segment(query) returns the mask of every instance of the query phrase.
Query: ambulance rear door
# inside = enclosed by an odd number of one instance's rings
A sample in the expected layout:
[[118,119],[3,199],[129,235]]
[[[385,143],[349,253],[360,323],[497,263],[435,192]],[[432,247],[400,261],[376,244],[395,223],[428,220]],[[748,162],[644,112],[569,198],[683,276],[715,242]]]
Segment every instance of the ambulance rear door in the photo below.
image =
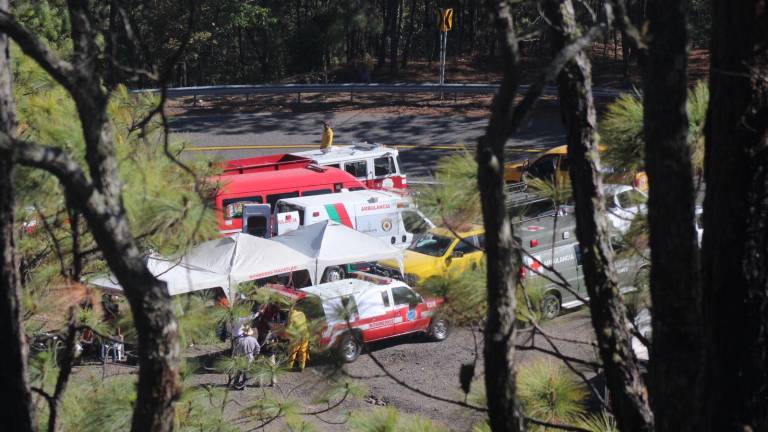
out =
[[242,232],[259,237],[267,238],[271,238],[273,232],[272,225],[271,208],[269,204],[247,204],[243,206],[242,213]]

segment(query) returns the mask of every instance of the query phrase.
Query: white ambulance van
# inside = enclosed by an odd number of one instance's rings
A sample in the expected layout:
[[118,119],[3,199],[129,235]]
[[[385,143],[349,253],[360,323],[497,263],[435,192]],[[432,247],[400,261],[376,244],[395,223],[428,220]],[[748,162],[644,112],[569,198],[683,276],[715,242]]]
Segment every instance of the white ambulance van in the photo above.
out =
[[359,191],[344,191],[334,194],[281,199],[277,202],[275,213],[277,234],[283,234],[304,225],[308,225],[326,220],[332,220],[385,241],[397,247],[408,248],[415,235],[426,232],[435,226],[418,210],[407,196],[391,192],[374,190],[361,190]]

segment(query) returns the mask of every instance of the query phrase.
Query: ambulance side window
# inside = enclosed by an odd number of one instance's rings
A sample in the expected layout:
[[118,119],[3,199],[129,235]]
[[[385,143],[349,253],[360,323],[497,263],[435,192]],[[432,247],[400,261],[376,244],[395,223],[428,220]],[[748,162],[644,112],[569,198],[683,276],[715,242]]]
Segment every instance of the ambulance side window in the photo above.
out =
[[247,204],[259,204],[264,202],[261,196],[255,196],[251,197],[247,197],[228,199],[223,200],[224,218],[237,218],[242,217],[243,207]]
[[392,291],[393,299],[396,306],[407,305],[415,305],[419,303],[421,299],[419,295],[414,292],[409,288],[404,286],[393,287]]
[[277,201],[281,199],[294,198],[299,196],[299,191],[284,193],[268,195],[267,197],[267,201],[270,205],[270,207],[274,209]]
[[381,295],[384,306],[388,308],[390,307],[390,304],[389,295],[387,290],[383,290],[382,292],[381,290]]
[[332,193],[333,192],[329,189],[317,189],[319,190],[315,190],[303,191],[301,195],[304,196],[312,196],[328,194]]
[[406,232],[416,234],[420,234],[428,231],[429,227],[425,220],[415,211],[410,211],[406,210],[401,212],[404,225]]
[[393,158],[390,156],[384,156],[386,157],[374,158],[374,173],[376,177],[387,176],[395,173],[395,167]]
[[345,165],[345,171],[355,177],[360,178],[360,177],[365,178],[367,177],[367,161],[363,160],[362,161],[346,162]]

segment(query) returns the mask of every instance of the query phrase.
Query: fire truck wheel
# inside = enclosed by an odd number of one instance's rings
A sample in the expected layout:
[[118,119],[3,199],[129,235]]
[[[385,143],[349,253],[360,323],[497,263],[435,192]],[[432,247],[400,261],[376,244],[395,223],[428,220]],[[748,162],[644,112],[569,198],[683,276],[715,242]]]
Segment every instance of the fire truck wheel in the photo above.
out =
[[549,320],[556,318],[560,314],[561,308],[561,303],[560,299],[558,295],[551,291],[545,295],[541,301],[541,313],[543,318]]
[[323,276],[323,281],[328,282],[332,282],[340,280],[344,278],[344,272],[341,268],[336,266],[331,266],[333,267],[328,267],[325,271],[324,278]]
[[356,360],[360,354],[362,348],[359,341],[360,335],[356,336],[350,333],[347,333],[342,336],[337,348],[337,352],[339,359],[346,363],[350,363]]
[[431,322],[429,327],[428,332],[429,337],[436,341],[441,341],[445,340],[448,336],[449,332],[449,325],[448,321],[444,318],[440,317],[435,317]]

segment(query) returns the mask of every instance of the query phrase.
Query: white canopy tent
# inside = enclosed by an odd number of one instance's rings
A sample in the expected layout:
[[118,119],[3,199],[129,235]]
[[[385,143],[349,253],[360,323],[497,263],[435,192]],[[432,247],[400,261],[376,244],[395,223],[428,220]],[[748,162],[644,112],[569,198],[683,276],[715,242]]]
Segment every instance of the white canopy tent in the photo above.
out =
[[[229,297],[238,284],[243,282],[301,270],[308,270],[311,278],[316,264],[315,259],[278,242],[242,233],[238,233],[232,236],[208,241],[194,248],[187,254],[177,259],[169,259],[153,256],[148,258],[147,263],[149,269],[156,277],[166,282],[171,296],[205,289],[221,287]],[[109,290],[121,290],[114,276],[94,278],[88,283]]]
[[327,220],[311,225],[303,226],[296,230],[273,238],[274,241],[286,245],[299,252],[315,259],[315,268],[314,281],[319,281],[328,266],[393,259],[397,260],[402,274],[403,270],[403,251],[379,239],[340,224]]

